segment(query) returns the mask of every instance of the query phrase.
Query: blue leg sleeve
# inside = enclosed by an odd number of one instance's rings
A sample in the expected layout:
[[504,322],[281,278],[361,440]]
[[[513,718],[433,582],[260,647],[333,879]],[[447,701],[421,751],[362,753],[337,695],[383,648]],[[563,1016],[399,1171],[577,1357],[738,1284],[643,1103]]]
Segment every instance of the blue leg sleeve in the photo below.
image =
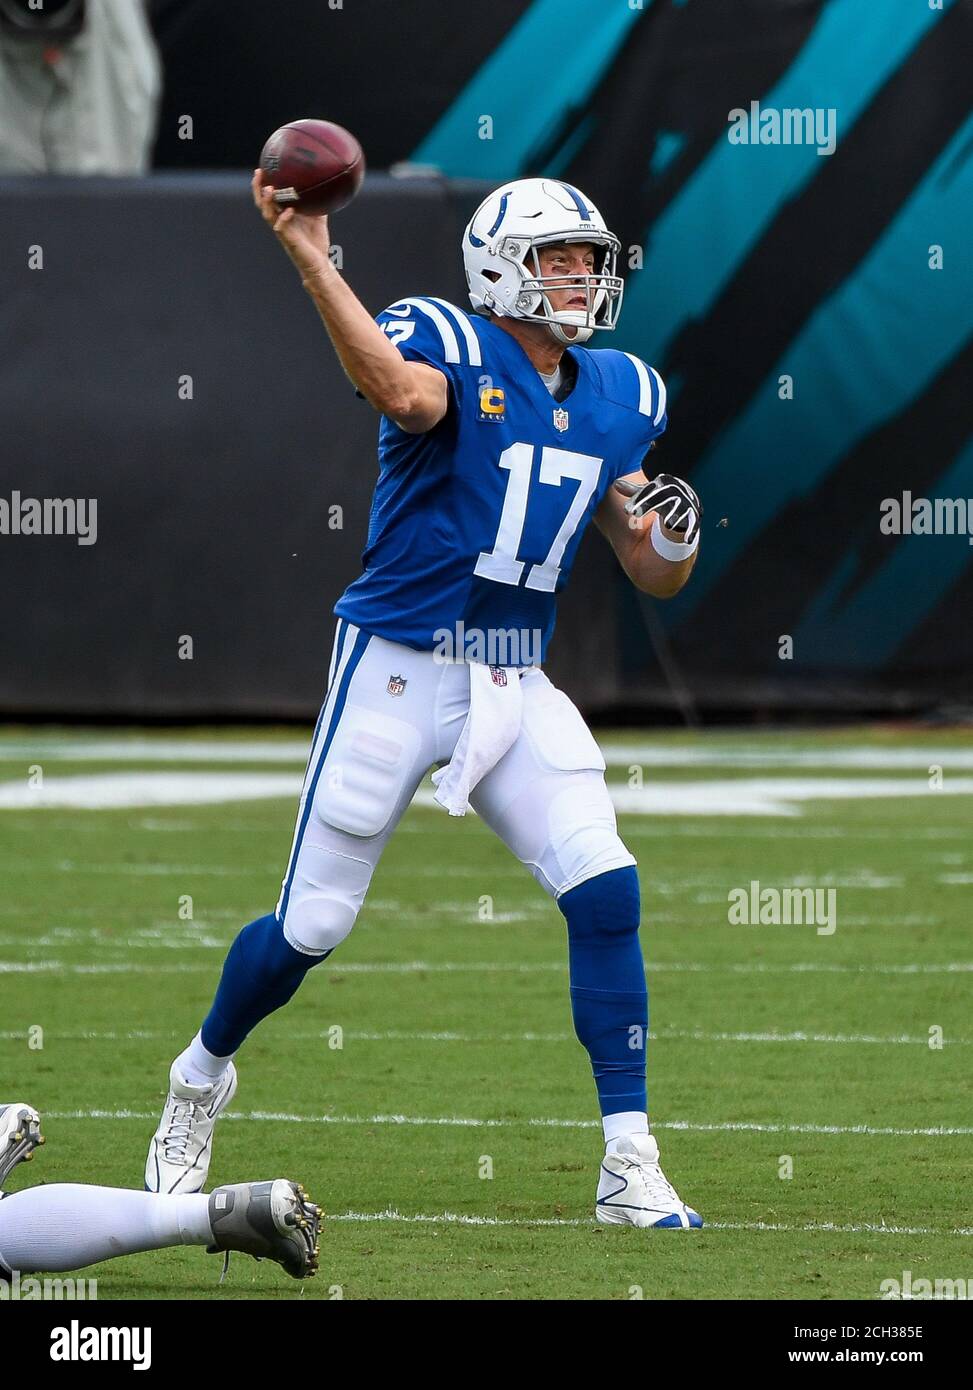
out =
[[230,947],[212,1006],[202,1026],[201,1035],[203,1046],[218,1057],[235,1053],[251,1030],[264,1018],[288,1002],[294,994],[308,970],[325,959],[330,952],[312,956],[295,950],[284,937],[281,923],[272,915],[267,915],[243,928]]
[[571,1001],[576,1034],[590,1056],[602,1114],[646,1110],[646,1044],[648,1025],[648,998],[639,936],[640,896],[637,870],[631,866],[599,874],[559,897],[558,905],[567,920]]

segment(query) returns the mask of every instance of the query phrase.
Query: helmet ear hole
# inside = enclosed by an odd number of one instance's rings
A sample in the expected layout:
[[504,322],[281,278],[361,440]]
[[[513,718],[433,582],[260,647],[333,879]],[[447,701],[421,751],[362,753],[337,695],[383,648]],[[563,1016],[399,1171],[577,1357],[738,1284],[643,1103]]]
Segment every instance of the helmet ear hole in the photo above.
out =
[[500,272],[488,269],[484,269],[481,273],[485,279],[487,279],[493,283],[499,282],[502,278]]
[[516,300],[516,308],[525,315],[536,314],[543,301],[543,296],[540,292],[524,290],[519,293]]

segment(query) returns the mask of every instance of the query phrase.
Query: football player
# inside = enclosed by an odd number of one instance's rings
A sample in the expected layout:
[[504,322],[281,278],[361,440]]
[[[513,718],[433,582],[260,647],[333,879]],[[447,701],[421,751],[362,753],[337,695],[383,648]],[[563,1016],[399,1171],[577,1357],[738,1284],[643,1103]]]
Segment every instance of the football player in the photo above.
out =
[[523,179],[499,187],[474,213],[461,242],[473,314],[434,296],[403,298],[372,318],[331,261],[327,218],[279,210],[255,171],[254,203],[297,268],[350,381],[380,415],[379,464],[362,574],[340,598],[327,695],[314,733],[290,856],[276,910],[245,927],[230,948],[210,1012],[171,1068],[169,1095],[148,1155],[144,1182],[152,1192],[198,1192],[207,1178],[215,1120],[238,1086],[233,1057],[253,1027],[292,997],[306,973],[328,957],[353,928],[380,855],[430,766],[435,766],[436,799],[455,816],[472,806],[554,899],[567,921],[571,1003],[576,1034],[590,1055],[606,1140],[594,1210],[602,1223],[685,1229],[703,1224],[665,1179],[646,1113],[647,992],[639,938],[640,892],[635,860],[618,835],[601,752],[575,706],[542,672],[558,595],[567,581],[582,534],[594,519],[638,590],[660,598],[677,594],[691,574],[699,542],[700,502],[690,485],[668,474],[649,480],[642,467],[667,422],[665,386],[656,370],[626,352],[587,346],[616,325],[624,288],[616,269],[619,241],[586,195],[556,179]]
[[285,1180],[218,1187],[211,1194],[168,1197],[142,1191],[76,1184],[48,1184],[5,1195],[2,1187],[17,1164],[30,1158],[43,1140],[38,1111],[25,1103],[0,1104],[0,1280],[10,1281],[13,1274],[75,1270],[117,1256],[179,1245],[203,1245],[210,1253],[240,1251],[277,1262],[291,1277],[306,1278],[317,1272],[320,1213],[299,1185]]

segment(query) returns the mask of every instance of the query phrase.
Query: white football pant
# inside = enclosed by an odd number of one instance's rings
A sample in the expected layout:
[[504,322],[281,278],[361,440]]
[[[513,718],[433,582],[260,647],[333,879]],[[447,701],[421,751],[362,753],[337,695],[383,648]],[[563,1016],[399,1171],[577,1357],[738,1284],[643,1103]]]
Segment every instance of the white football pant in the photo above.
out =
[[[429,768],[450,760],[469,711],[469,666],[370,635],[342,620],[338,625],[328,692],[313,739],[289,863],[276,911],[288,942],[297,949],[315,955],[337,946],[352,929],[381,853]],[[636,863],[617,835],[615,813],[605,784],[605,760],[576,707],[537,667],[522,673],[523,715],[520,733],[512,747],[475,787],[470,798],[473,808],[554,898],[598,874]]]

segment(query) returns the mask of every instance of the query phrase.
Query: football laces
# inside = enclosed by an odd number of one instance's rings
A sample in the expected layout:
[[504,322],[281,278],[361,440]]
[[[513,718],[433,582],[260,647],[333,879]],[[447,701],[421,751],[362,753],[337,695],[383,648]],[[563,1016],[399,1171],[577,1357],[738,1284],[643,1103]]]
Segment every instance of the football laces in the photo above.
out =
[[174,1107],[172,1120],[163,1141],[163,1146],[167,1161],[172,1161],[184,1157],[189,1140],[195,1108],[192,1102],[186,1101]]

